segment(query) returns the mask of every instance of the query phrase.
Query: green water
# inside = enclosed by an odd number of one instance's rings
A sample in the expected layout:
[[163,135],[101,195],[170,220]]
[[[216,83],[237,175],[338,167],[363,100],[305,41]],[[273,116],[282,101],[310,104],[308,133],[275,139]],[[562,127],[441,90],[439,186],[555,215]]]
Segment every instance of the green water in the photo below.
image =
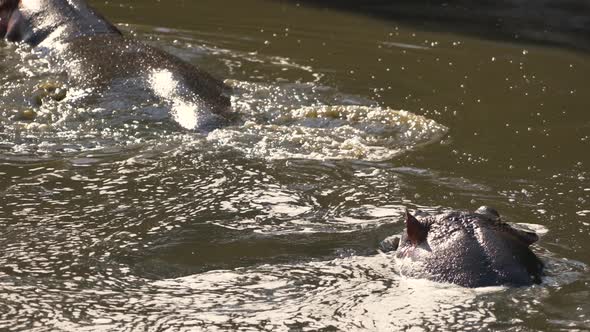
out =
[[[174,54],[220,77],[237,89],[231,103],[254,122],[204,135],[125,109],[130,116],[95,106],[71,107],[66,102],[43,105],[34,124],[9,117],[13,109],[29,108],[27,93],[37,82],[60,76],[26,48],[9,45],[0,48],[0,186],[0,330],[70,331],[91,330],[254,330],[369,330],[470,330],[553,331],[590,329],[590,240],[590,203],[588,85],[588,54],[559,48],[477,39],[471,33],[426,31],[410,24],[277,1],[144,1],[93,2],[99,11],[128,34]],[[391,257],[375,253],[379,239],[400,231],[404,208],[437,211],[452,209],[474,210],[481,205],[492,205],[510,222],[525,224],[543,235],[533,249],[548,266],[544,284],[522,289],[468,289],[401,278],[392,266]],[[404,110],[426,118],[411,116],[422,127],[430,119],[437,123],[400,144],[382,141],[376,151],[360,143],[366,134],[328,129],[305,131],[306,117],[274,122],[265,119],[316,105],[362,105],[375,111]],[[346,134],[350,141],[333,143]]]

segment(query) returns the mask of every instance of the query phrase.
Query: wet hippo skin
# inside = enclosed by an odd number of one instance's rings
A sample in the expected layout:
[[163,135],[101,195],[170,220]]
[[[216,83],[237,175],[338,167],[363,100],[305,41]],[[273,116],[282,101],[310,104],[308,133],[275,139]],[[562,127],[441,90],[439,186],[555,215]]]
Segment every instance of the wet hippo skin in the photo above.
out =
[[535,233],[518,230],[501,221],[499,215],[493,208],[481,207],[474,212],[462,212],[458,211],[437,215],[414,216],[406,212],[406,228],[400,237],[391,237],[384,240],[381,245],[385,251],[396,250],[395,257],[399,264],[401,274],[413,278],[422,278],[440,282],[446,282],[468,287],[495,286],[499,285],[524,286],[540,283],[544,265],[528,247],[539,239]]
[[114,87],[147,91],[156,99],[163,100],[171,105],[181,104],[196,109],[194,119],[184,126],[191,129],[222,125],[234,118],[230,111],[229,87],[207,73],[172,55],[123,35],[119,30],[81,0],[0,0],[0,36],[12,42],[25,42],[39,49],[46,50],[50,57],[57,59],[62,64],[71,84],[80,87],[99,87],[105,91]]

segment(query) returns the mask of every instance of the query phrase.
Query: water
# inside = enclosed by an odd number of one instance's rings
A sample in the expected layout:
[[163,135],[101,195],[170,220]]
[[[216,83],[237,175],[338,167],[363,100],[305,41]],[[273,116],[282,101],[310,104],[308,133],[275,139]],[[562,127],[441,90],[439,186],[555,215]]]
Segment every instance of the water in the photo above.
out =
[[[93,3],[124,31],[208,70],[235,88],[231,103],[244,119],[240,124],[205,133],[186,130],[177,110],[138,101],[129,106],[127,96],[107,96],[100,105],[88,104],[83,97],[90,92],[69,85],[67,99],[32,108],[32,97],[42,81],[66,82],[62,73],[25,46],[4,45],[0,50],[0,199],[0,330],[68,331],[123,330],[410,330],[590,330],[588,235],[590,229],[589,118],[586,110],[588,54],[528,44],[486,41],[463,34],[420,30],[415,26],[278,2],[225,0],[190,2],[126,1]],[[467,289],[405,278],[397,271],[390,255],[377,253],[378,240],[400,231],[404,208],[432,211],[475,209],[481,205],[493,205],[509,221],[528,227],[543,235],[534,249],[548,267],[542,285],[519,289],[499,288]],[[33,108],[38,115],[31,121],[19,119],[23,111]]]

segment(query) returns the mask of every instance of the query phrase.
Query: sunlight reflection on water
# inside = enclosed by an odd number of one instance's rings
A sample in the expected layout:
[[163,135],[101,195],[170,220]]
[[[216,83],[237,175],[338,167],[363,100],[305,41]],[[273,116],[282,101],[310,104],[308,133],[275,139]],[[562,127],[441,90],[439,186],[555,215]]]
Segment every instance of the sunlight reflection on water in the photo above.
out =
[[[95,91],[78,91],[70,86],[64,103],[48,102],[37,109],[35,120],[17,120],[15,113],[31,106],[30,98],[39,82],[64,79],[56,68],[23,46],[0,47],[3,74],[0,78],[0,246],[0,329],[44,331],[209,330],[411,330],[454,330],[517,329],[553,318],[550,328],[583,327],[587,293],[587,265],[564,257],[575,252],[576,241],[557,241],[563,235],[586,234],[585,165],[550,178],[536,178],[530,184],[513,173],[505,180],[498,157],[496,140],[506,133],[493,128],[493,117],[486,118],[494,143],[470,154],[463,145],[455,155],[438,143],[448,129],[428,118],[379,106],[374,101],[325,86],[325,72],[286,57],[233,49],[235,40],[224,40],[225,32],[198,32],[137,26],[143,37],[195,63],[204,63],[238,78],[227,82],[235,88],[232,102],[243,117],[243,123],[206,134],[184,131],[196,123],[189,104],[187,121],[174,117],[169,105],[155,105],[134,92],[94,96]],[[432,212],[474,205],[480,202],[500,204],[514,220],[548,237],[534,249],[548,265],[544,284],[525,289],[467,289],[400,277],[389,255],[375,254],[379,237],[401,231],[401,216],[406,207]],[[436,63],[461,49],[423,48],[420,41],[379,42],[387,51],[420,52],[412,61],[424,61],[424,71],[449,74]],[[415,101],[424,104],[434,80],[411,80],[391,74],[401,91],[407,85],[422,94]],[[571,203],[579,219],[572,234],[562,232],[568,218],[561,205]],[[469,116],[443,116],[453,128],[479,125],[469,121]],[[87,96],[103,98],[97,107],[83,107]],[[478,163],[470,175],[459,167]],[[458,73],[461,82],[474,77]],[[437,57],[427,64],[426,53]],[[486,67],[477,59],[477,69]]]

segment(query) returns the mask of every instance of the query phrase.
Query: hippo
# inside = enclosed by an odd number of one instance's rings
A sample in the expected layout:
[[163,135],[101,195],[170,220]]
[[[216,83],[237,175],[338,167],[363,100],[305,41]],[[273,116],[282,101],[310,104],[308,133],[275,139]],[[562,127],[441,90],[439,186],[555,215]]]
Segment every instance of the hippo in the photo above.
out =
[[[235,114],[231,113],[230,88],[216,78],[175,56],[126,36],[82,0],[0,0],[0,37],[12,42],[23,42],[46,53],[63,67],[70,85],[82,88],[90,87],[99,89],[102,95],[109,94],[116,97],[136,98],[142,101],[161,102],[168,106],[175,120],[184,127],[190,129],[214,128],[235,120]],[[146,98],[142,93],[149,94]]]
[[390,236],[381,242],[382,251],[396,250],[394,256],[398,264],[401,275],[413,278],[427,279],[438,282],[450,283],[465,287],[505,286],[527,286],[540,283],[544,264],[528,247],[539,239],[537,234],[517,229],[502,221],[497,211],[493,208],[482,206],[474,212],[455,211],[436,215],[423,214],[414,216],[407,211],[405,217],[405,229],[400,236]]

